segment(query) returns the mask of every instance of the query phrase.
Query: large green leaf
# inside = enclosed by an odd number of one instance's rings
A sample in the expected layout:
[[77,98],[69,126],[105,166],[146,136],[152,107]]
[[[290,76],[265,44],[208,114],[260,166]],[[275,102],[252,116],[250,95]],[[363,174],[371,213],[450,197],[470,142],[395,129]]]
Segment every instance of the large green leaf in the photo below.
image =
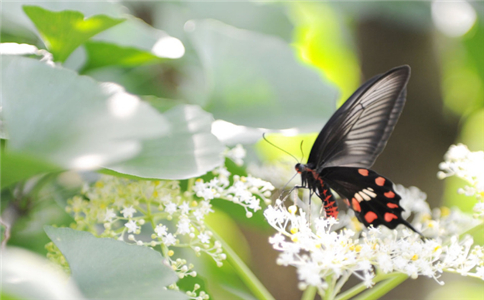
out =
[[[285,4],[273,2],[235,1],[200,2],[192,1],[175,2],[173,1],[161,1],[156,3],[154,10],[154,26],[163,29],[180,38],[184,35],[183,28],[187,21],[194,19],[214,19],[239,28],[277,36],[282,38],[286,41],[290,42],[292,38],[293,25],[286,12],[287,8]],[[130,3],[130,5],[136,5],[136,3]]]
[[171,134],[158,139],[148,140],[142,143],[143,149],[139,155],[132,159],[118,164],[109,166],[108,169],[121,173],[144,178],[173,179],[186,179],[202,175],[223,163],[221,153],[225,148],[211,132],[211,124],[213,120],[212,116],[208,113],[204,112],[200,107],[191,105],[179,105],[167,111],[164,115],[170,122],[172,129]]
[[100,84],[88,77],[80,76],[74,72],[57,66],[52,66],[34,59],[15,56],[2,56],[2,69],[3,87],[1,93],[3,104],[3,114],[9,139],[7,145],[7,151],[29,155],[66,168],[81,168],[116,162],[132,157],[140,151],[140,140],[162,136],[169,131],[169,125],[164,117],[151,107],[134,96],[125,92],[121,87],[113,84]]
[[170,268],[163,263],[163,259],[160,253],[145,247],[134,245],[108,238],[97,238],[88,232],[78,231],[68,228],[56,228],[47,225],[44,230],[65,257],[69,265],[74,280],[84,295],[90,298],[103,299],[187,299],[187,296],[179,292],[164,290],[165,287],[177,281],[177,276]]
[[64,62],[71,53],[79,46],[93,36],[103,31],[124,21],[124,19],[117,19],[104,15],[98,15],[87,18],[81,13],[77,11],[71,11],[67,10],[58,12],[50,11],[37,6],[24,6],[24,10],[35,25],[49,50],[54,56],[55,61]]
[[205,77],[205,93],[190,93],[191,101],[199,104],[214,115],[215,119],[222,119],[240,125],[278,129],[292,128],[296,127],[307,129],[318,130],[334,111],[337,94],[336,89],[314,71],[304,66],[296,60],[294,52],[288,44],[280,38],[238,29],[214,20],[207,20],[192,23],[190,37],[203,65]]

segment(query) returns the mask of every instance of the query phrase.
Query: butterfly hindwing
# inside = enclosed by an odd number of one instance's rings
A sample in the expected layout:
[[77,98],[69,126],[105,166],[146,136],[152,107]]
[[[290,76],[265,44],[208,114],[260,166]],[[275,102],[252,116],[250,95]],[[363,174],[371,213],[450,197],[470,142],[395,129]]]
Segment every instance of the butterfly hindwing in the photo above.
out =
[[416,231],[401,215],[404,210],[400,205],[401,198],[395,191],[392,182],[388,179],[371,170],[362,168],[331,167],[324,169],[320,175],[327,184],[343,198],[347,199],[347,203],[354,212],[359,221],[366,226],[374,225],[372,226],[384,225],[391,229],[395,228],[398,224],[403,224]]

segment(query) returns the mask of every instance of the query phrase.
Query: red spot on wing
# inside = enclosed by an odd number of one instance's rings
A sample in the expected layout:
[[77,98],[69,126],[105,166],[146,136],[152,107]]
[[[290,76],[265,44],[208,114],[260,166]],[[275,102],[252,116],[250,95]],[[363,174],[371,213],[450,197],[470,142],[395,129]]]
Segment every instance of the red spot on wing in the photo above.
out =
[[385,178],[381,177],[377,177],[375,180],[375,183],[379,186],[383,186],[385,183]]
[[348,206],[350,206],[350,201],[349,203],[348,199],[344,199],[345,204]]
[[387,203],[387,206],[392,209],[400,207],[397,205],[399,204],[392,203]]
[[354,198],[352,198],[352,206],[355,211],[360,212],[361,212],[361,208],[359,202]]
[[363,176],[368,176],[369,172],[367,169],[358,169],[358,173],[362,175]]
[[378,218],[376,214],[377,213],[375,213],[371,211],[370,211],[366,213],[364,217],[365,219],[368,223],[372,223],[374,220]]
[[384,196],[388,198],[393,198],[395,197],[395,193],[393,191],[389,191],[389,192],[384,193]]
[[384,218],[386,222],[390,222],[394,219],[398,219],[398,218],[395,214],[389,213],[385,213]]

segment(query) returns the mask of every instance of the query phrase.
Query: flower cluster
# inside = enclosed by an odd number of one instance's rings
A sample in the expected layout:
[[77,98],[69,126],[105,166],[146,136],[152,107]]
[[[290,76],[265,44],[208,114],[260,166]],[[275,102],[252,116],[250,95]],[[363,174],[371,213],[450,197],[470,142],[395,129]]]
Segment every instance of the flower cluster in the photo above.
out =
[[227,176],[227,170],[223,168],[219,168],[215,172],[219,174],[219,177],[213,179],[208,182],[204,182],[202,179],[197,180],[193,189],[197,196],[204,199],[205,201],[209,201],[215,198],[220,198],[228,200],[243,206],[246,211],[246,215],[248,218],[252,217],[253,213],[261,209],[260,203],[260,199],[263,199],[266,204],[270,204],[270,199],[271,193],[274,188],[270,183],[251,176],[243,176],[233,175],[233,184],[231,185]]
[[[181,258],[175,258],[175,248],[191,248],[197,256],[204,253],[213,258],[217,265],[221,266],[226,257],[220,242],[214,239],[213,234],[205,223],[205,217],[213,211],[211,201],[230,201],[245,207],[247,217],[251,217],[254,212],[261,209],[260,201],[269,202],[273,188],[271,184],[257,178],[231,175],[223,165],[212,172],[213,178],[206,183],[201,179],[191,179],[186,182],[187,188],[182,188],[180,182],[175,180],[159,181],[139,181],[103,175],[94,185],[85,185],[80,195],[68,200],[66,211],[73,215],[75,222],[71,227],[78,230],[89,231],[97,236],[114,238],[154,248],[159,247],[165,259],[180,278],[197,275],[192,264]],[[197,295],[196,288],[188,295],[195,299],[208,299],[208,295],[202,291]],[[56,255],[55,248],[50,245],[50,257],[59,260],[60,254]],[[233,156],[242,157],[239,148]],[[176,283],[168,288],[178,289]]]
[[[404,226],[392,230],[382,227],[359,231],[362,226],[356,229],[349,227],[339,230],[334,230],[341,227],[338,221],[333,218],[316,217],[309,218],[305,212],[293,205],[286,208],[282,200],[277,200],[275,206],[270,206],[263,212],[268,222],[278,232],[268,240],[275,249],[281,252],[276,262],[281,265],[296,267],[300,282],[299,286],[302,290],[309,286],[317,287],[320,294],[333,293],[327,298],[332,300],[351,275],[361,279],[363,284],[370,287],[386,276],[396,273],[403,273],[413,278],[424,276],[434,278],[438,283],[441,272],[448,271],[484,279],[484,263],[483,248],[479,246],[472,248],[473,240],[468,236],[461,240],[454,234],[463,232],[476,224],[476,220],[464,214],[446,209],[431,211],[425,201],[426,195],[416,188],[405,189],[398,185],[397,190],[402,196],[402,204],[408,212],[413,212],[412,224],[425,235],[435,237],[435,239],[424,239]],[[351,224],[351,213],[345,213],[342,221]]]
[[478,217],[484,218],[484,151],[471,152],[466,146],[462,144],[457,145],[452,145],[444,156],[445,160],[439,166],[442,171],[438,171],[438,177],[441,179],[451,176],[456,176],[463,179],[470,184],[458,190],[458,192],[467,196],[476,196],[479,202],[473,207]]

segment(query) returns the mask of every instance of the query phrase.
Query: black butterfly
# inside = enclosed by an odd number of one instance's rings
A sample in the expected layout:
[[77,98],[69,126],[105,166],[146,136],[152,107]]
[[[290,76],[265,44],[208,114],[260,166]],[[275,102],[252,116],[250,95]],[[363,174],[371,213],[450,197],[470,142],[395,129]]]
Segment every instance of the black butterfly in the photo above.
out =
[[403,224],[418,233],[401,215],[403,210],[399,204],[401,197],[396,193],[390,180],[369,169],[373,164],[377,157],[383,150],[403,109],[406,97],[406,85],[410,76],[410,66],[401,66],[392,69],[382,75],[377,75],[364,84],[336,111],[323,128],[317,138],[312,148],[307,164],[298,163],[295,167],[297,172],[301,174],[302,184],[301,188],[307,188],[321,199],[327,216],[337,217],[338,211],[335,200],[330,189],[338,193],[355,213],[358,220],[366,226],[372,225],[376,227],[381,224],[391,229],[395,228],[399,224]]

